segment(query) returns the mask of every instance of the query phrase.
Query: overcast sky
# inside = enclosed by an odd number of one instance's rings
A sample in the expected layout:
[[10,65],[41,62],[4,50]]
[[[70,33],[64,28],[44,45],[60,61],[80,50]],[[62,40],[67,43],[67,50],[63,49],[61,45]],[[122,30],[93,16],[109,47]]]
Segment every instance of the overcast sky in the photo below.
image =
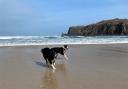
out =
[[107,19],[120,18],[128,18],[128,0],[0,0],[0,35],[59,35],[63,32],[67,32],[69,27],[69,26],[80,25],[85,25],[93,23],[95,23],[98,21]]

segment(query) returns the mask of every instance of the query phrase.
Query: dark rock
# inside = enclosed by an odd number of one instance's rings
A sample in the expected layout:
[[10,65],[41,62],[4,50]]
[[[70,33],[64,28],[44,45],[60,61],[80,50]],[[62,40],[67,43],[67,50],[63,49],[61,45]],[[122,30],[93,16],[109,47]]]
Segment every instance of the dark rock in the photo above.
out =
[[99,22],[98,23],[85,26],[74,26],[70,27],[67,34],[64,35],[73,36],[93,36],[108,35],[128,35],[128,19],[113,19],[111,20],[106,20]]

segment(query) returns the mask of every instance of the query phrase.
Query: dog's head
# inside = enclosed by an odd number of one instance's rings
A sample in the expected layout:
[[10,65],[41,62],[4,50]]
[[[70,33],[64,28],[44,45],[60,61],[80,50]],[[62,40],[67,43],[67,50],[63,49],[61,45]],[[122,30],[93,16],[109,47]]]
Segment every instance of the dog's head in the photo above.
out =
[[68,46],[67,45],[63,45],[65,46],[60,49],[60,54],[64,55],[67,50],[68,50]]
[[66,49],[68,49],[68,45],[64,45],[64,49],[68,50]]

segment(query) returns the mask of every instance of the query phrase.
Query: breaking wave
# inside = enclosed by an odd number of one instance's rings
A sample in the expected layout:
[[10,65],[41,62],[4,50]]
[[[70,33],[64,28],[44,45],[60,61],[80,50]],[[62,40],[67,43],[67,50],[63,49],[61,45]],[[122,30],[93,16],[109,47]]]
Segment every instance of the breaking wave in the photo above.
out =
[[81,36],[63,36],[65,37],[57,36],[0,36],[0,46],[18,46],[33,45],[47,45],[62,44],[106,44],[121,43],[128,43],[128,36],[87,36],[89,37]]

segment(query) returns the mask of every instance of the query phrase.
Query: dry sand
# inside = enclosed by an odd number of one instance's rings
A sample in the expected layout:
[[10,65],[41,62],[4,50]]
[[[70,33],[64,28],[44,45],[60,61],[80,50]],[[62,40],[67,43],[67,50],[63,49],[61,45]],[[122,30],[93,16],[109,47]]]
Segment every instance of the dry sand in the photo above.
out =
[[0,47],[0,89],[127,89],[128,87],[128,44],[114,44],[104,45],[98,44],[100,45],[70,45],[69,47],[69,51],[67,52],[69,59],[66,63],[63,57],[59,56],[58,60],[56,60],[56,70],[51,70],[53,69],[48,68],[44,61],[40,52],[40,49],[47,46],[36,46],[16,47]]

